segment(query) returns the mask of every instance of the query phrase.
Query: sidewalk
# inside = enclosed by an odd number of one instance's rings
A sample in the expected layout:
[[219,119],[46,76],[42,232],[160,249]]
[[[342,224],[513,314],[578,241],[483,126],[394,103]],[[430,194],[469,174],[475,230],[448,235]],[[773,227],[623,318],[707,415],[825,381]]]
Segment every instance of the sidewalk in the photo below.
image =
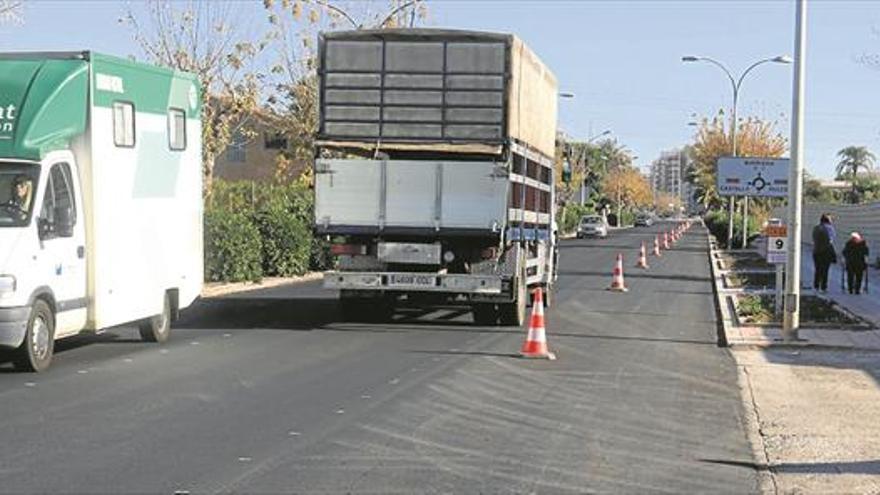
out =
[[[798,333],[799,340],[795,342],[783,342],[781,328],[775,327],[739,325],[728,299],[740,291],[726,288],[720,278],[725,271],[716,268],[713,261],[714,276],[727,346],[767,348],[773,346],[819,347],[845,349],[880,350],[880,299],[874,294],[851,295],[842,293],[840,289],[840,266],[833,267],[829,275],[829,293],[818,295],[833,301],[846,310],[878,328],[870,329],[814,328],[801,328]],[[802,258],[802,286],[811,287],[813,276],[813,267],[811,253],[806,245]],[[812,289],[802,289],[802,295],[812,295]]]
[[[875,326],[880,327],[880,286],[870,292],[857,295],[845,293],[841,286],[841,277],[844,271],[840,263],[831,266],[828,278],[829,284],[828,293],[823,296],[836,302]],[[812,284],[814,276],[814,267],[810,245],[804,244],[802,250],[802,256],[801,285],[805,294],[812,293]],[[869,291],[871,287],[870,282],[872,277],[876,280],[877,272],[875,268],[869,267],[866,274],[869,278]]]
[[[762,492],[770,494],[791,493],[880,493],[880,424],[876,420],[880,415],[880,338],[877,330],[801,329],[799,333],[803,341],[794,345],[782,343],[780,329],[738,326],[726,317],[724,325],[738,370],[738,379],[743,395],[745,422],[756,460],[754,467],[759,474]],[[829,275],[829,294],[823,295],[855,314],[876,325],[880,317],[880,298],[873,294],[851,295],[842,293],[840,287],[840,267],[836,266]],[[802,267],[802,285],[811,287],[813,278],[811,251],[805,246]],[[719,291],[719,300],[723,301],[731,292]],[[812,294],[812,289],[805,289],[802,294]]]

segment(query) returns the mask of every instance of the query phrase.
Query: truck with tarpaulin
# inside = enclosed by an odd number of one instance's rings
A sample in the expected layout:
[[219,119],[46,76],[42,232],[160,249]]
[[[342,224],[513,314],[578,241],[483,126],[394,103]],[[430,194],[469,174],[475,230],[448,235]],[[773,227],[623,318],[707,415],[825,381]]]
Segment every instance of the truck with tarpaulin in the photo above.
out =
[[556,278],[555,173],[557,102],[557,78],[527,46],[515,35],[443,29],[390,29],[325,33],[320,37],[318,61],[320,113],[315,165],[315,233],[330,240],[338,268],[324,274],[324,286],[339,291],[342,311],[350,317],[389,316],[398,303],[456,302],[470,306],[477,324],[522,325],[531,291],[540,287],[550,295]]

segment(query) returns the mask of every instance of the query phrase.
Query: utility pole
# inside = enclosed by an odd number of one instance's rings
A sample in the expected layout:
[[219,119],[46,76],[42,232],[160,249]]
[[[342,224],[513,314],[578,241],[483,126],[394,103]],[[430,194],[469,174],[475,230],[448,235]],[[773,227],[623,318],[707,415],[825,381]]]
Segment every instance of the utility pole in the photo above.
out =
[[785,308],[783,320],[783,340],[788,341],[797,340],[800,321],[799,309],[800,295],[801,265],[802,181],[803,174],[804,124],[803,108],[804,104],[805,84],[806,32],[807,0],[796,0],[796,23],[793,89],[790,168],[788,183],[788,250],[786,288],[784,303]]

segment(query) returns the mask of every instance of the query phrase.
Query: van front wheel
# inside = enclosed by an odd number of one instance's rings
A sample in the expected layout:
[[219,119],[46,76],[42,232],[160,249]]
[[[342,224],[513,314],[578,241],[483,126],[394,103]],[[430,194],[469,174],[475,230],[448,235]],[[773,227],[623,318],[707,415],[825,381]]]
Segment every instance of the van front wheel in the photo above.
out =
[[141,338],[147,342],[163,343],[167,342],[170,336],[171,328],[171,302],[168,292],[164,296],[162,313],[144,320],[139,323],[138,327]]
[[18,349],[14,362],[16,368],[24,371],[39,372],[47,370],[51,363],[54,351],[54,317],[51,309],[45,301],[39,299],[34,302],[28,322],[25,340]]

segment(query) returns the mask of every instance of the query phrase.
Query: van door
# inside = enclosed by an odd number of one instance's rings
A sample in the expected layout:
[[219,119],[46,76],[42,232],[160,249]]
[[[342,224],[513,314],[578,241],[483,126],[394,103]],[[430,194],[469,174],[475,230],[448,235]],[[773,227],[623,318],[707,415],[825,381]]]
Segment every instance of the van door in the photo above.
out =
[[78,185],[70,164],[66,160],[51,164],[45,183],[43,200],[37,222],[42,249],[40,266],[47,271],[45,278],[54,294],[56,306],[56,318],[55,337],[57,338],[79,332],[85,327],[87,315],[86,280],[85,231]]

